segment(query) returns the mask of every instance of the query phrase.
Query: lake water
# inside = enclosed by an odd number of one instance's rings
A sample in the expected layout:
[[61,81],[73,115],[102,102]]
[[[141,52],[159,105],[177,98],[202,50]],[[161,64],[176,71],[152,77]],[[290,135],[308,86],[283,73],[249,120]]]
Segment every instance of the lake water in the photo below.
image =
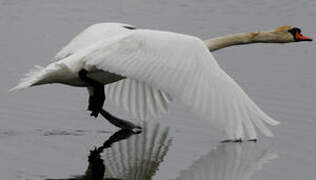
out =
[[[103,175],[102,167],[105,168],[104,176],[109,179],[166,180],[217,180],[314,179],[316,175],[316,79],[316,49],[315,43],[267,44],[257,44],[233,47],[213,52],[219,63],[244,89],[264,111],[282,123],[272,129],[275,134],[275,138],[260,138],[259,143],[227,144],[220,144],[221,136],[208,126],[206,122],[197,120],[181,105],[173,103],[169,113],[160,118],[144,124],[144,132],[115,143],[109,148],[101,145],[118,130],[101,118],[91,118],[86,110],[88,96],[85,89],[58,85],[50,85],[31,88],[14,95],[8,93],[8,89],[14,86],[23,74],[35,64],[46,65],[59,49],[83,29],[92,24],[99,22],[122,22],[132,24],[140,28],[147,28],[165,30],[195,35],[204,39],[232,33],[265,30],[287,24],[300,27],[306,35],[315,38],[316,1],[310,0],[237,0],[173,0],[127,0],[88,1],[82,0],[0,0],[0,83],[0,180],[33,179],[87,179],[94,174]],[[118,116],[128,118],[127,114],[108,101],[104,107]],[[99,152],[90,153],[95,147],[99,148]]]

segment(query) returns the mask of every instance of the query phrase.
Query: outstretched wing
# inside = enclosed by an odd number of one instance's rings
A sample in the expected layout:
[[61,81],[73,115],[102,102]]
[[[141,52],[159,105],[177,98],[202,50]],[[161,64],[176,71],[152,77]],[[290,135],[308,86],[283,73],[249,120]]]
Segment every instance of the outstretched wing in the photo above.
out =
[[154,117],[158,117],[162,114],[168,112],[168,104],[173,100],[168,94],[163,91],[154,88],[146,84],[146,83],[135,80],[129,79],[124,79],[119,81],[105,86],[106,95],[116,104],[123,108],[123,109],[129,113],[134,117],[141,120],[145,120]]
[[97,45],[84,53],[81,58],[85,60],[87,65],[96,67],[102,70],[107,71],[145,83],[150,86],[168,93],[171,97],[176,98],[183,102],[193,112],[204,119],[208,119],[212,125],[226,132],[227,136],[232,139],[243,138],[247,135],[250,138],[256,138],[255,126],[268,136],[272,136],[272,132],[263,124],[277,125],[279,123],[272,119],[259,109],[249,97],[244,92],[233,79],[230,78],[219,66],[204,44],[200,39],[190,36],[167,32],[146,30],[135,30],[122,36],[109,39]]

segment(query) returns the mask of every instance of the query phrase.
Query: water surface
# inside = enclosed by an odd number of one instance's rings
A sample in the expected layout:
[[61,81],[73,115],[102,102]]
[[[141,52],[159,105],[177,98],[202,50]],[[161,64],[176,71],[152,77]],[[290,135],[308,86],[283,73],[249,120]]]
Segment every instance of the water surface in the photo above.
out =
[[[28,89],[15,95],[8,94],[7,90],[15,85],[22,74],[26,72],[35,64],[44,65],[49,63],[52,56],[74,36],[89,25],[99,22],[122,22],[132,24],[140,28],[148,28],[166,30],[195,35],[204,39],[232,33],[271,29],[285,24],[299,26],[306,35],[314,36],[316,27],[314,20],[316,16],[316,2],[312,0],[263,0],[259,1],[247,0],[236,1],[232,0],[177,0],[173,1],[163,0],[110,0],[106,1],[62,0],[0,0],[0,52],[1,56],[0,77],[1,82],[0,91],[0,179],[59,179],[84,178],[89,165],[88,158],[92,149],[100,146],[117,130],[101,118],[93,119],[86,110],[88,96],[85,89],[69,87],[61,85],[50,85]],[[259,143],[233,144],[223,145],[217,142],[222,139],[220,134],[208,127],[206,122],[198,120],[179,104],[173,104],[168,114],[158,119],[149,121],[147,134],[133,135],[127,139],[114,143],[111,148],[104,149],[99,155],[104,164],[106,177],[119,179],[147,177],[160,180],[171,179],[250,179],[255,180],[274,179],[283,180],[304,178],[311,179],[315,178],[316,155],[316,85],[315,81],[316,56],[314,43],[270,44],[261,44],[232,47],[213,53],[224,70],[235,79],[263,110],[282,123],[273,129],[276,138],[261,138]],[[121,110],[108,101],[104,107],[120,117],[129,117]],[[140,154],[134,152],[143,152],[144,158],[136,158]],[[151,139],[158,125],[156,137]],[[128,146],[128,142],[136,145]],[[164,142],[159,141],[164,136]]]

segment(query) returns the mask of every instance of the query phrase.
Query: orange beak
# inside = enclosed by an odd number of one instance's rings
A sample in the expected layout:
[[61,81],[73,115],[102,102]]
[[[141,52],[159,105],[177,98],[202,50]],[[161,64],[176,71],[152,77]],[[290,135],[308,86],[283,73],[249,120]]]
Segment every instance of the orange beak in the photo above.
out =
[[303,35],[298,32],[296,32],[295,37],[297,41],[312,41],[312,38],[308,37]]

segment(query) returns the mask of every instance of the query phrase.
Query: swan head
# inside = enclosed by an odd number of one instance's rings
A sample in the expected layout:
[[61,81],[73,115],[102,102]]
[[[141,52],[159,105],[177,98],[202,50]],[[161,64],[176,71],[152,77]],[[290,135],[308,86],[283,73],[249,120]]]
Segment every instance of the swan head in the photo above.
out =
[[289,26],[282,26],[273,30],[272,33],[276,34],[282,42],[293,42],[308,41],[312,41],[312,38],[305,36],[300,32],[302,32],[300,28]]

